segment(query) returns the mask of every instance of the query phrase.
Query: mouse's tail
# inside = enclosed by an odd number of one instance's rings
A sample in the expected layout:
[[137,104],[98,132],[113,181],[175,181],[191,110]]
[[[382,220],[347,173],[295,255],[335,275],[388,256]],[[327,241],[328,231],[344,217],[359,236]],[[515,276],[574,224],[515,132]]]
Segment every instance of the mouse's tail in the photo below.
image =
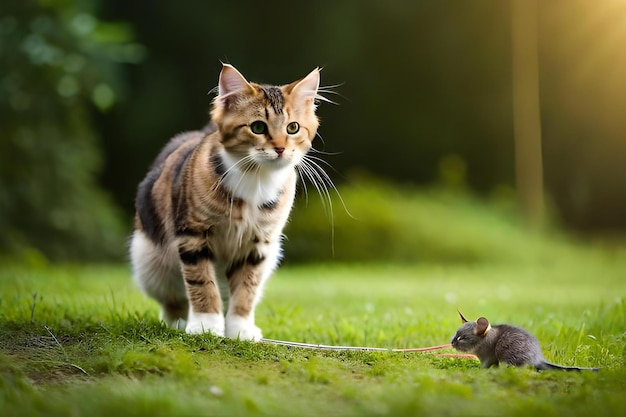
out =
[[586,368],[566,366],[559,365],[544,361],[535,367],[539,370],[553,370],[576,371],[590,371],[597,372],[601,369],[597,368]]

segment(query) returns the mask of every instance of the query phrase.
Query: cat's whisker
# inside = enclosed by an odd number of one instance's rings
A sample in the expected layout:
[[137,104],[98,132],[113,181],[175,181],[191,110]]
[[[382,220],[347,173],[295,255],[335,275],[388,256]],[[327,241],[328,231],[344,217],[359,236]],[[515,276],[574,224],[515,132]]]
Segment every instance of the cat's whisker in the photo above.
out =
[[319,101],[326,102],[331,104],[338,105],[338,103],[323,95],[326,94],[330,94],[339,96],[343,98],[346,97],[334,90],[336,88],[341,87],[345,83],[341,83],[337,84],[325,86],[318,87],[317,93],[314,100]]
[[305,178],[305,174],[303,173],[303,169],[300,165],[296,165],[296,169],[299,177],[300,179],[300,183],[302,184],[303,190],[305,197],[305,205],[309,206],[308,205],[308,197],[309,199],[308,192],[308,188],[306,184]]
[[321,198],[322,204],[324,210],[327,215],[330,213],[331,219],[333,214],[332,209],[332,201],[327,187],[323,179],[319,174],[315,168],[311,164],[308,158],[304,158],[301,165],[303,171],[314,186],[317,190]]
[[331,226],[333,223],[333,215],[332,202],[329,197],[327,188],[324,184],[320,182],[315,173],[311,168],[307,167],[306,169],[307,175],[309,179],[316,189],[321,198],[322,207],[326,216],[328,216],[331,221]]
[[210,90],[209,91],[207,94],[208,95],[217,95],[219,91],[219,87],[217,86],[214,87]]
[[325,213],[328,216],[331,228],[331,249],[334,254],[334,238],[335,234],[334,211],[332,199],[328,188],[325,183],[323,179],[316,171],[313,167],[307,165],[307,169],[309,173],[309,177],[316,188],[321,198],[322,206]]
[[[334,156],[343,154],[343,152],[328,152],[316,149],[312,147],[309,151],[310,152],[317,154],[319,154],[329,156]],[[330,166],[330,165],[328,162],[324,161],[325,162]]]
[[[303,158],[302,165],[306,174],[316,188],[321,198],[323,209],[328,216],[331,224],[331,251],[334,255],[334,243],[335,237],[334,218],[334,214],[332,200],[329,190],[326,184],[327,180],[339,195],[337,189],[323,170],[319,166],[307,158]],[[323,175],[320,175],[320,171]]]
[[339,104],[325,97],[320,94],[318,94],[315,96],[315,100],[318,101],[328,102],[327,103],[338,105],[336,104]]
[[240,159],[239,161],[225,171],[217,180],[215,184],[211,187],[211,191],[215,191],[221,187],[222,187],[224,181],[229,173],[237,167],[241,161]]
[[[318,157],[309,155],[308,158],[313,160],[318,161],[322,163],[332,169],[335,173],[340,174],[330,163],[323,159]],[[330,155],[329,153],[328,155]]]
[[338,95],[342,95],[341,94],[333,90],[333,89],[341,87],[346,84],[344,83],[340,83],[336,84],[329,85],[323,86],[318,87],[318,92],[326,93],[330,93]]
[[260,170],[259,165],[255,161],[253,155],[247,155],[239,160],[236,165],[241,165],[240,169],[241,173],[237,182],[233,187],[233,191],[235,194],[239,194],[240,188],[243,181],[246,176],[248,176],[253,169]]
[[237,169],[241,170],[247,166],[254,163],[254,158],[250,155],[246,155],[240,159],[232,166],[225,171],[221,176],[216,183],[212,188],[213,191],[217,189],[222,186],[223,181],[225,180],[227,175],[231,173],[233,170]]
[[331,104],[338,105],[338,103],[324,96],[324,94],[331,94],[339,96],[345,99],[346,97],[332,89],[340,87],[345,83],[341,83],[339,84],[324,86],[319,88],[317,94],[315,98],[316,100],[326,102]]
[[[311,166],[320,178],[321,181],[324,182],[334,190],[338,197],[342,205],[344,210],[351,218],[355,219],[348,209],[346,204],[338,189],[330,177],[315,161],[320,161],[327,165],[331,168],[334,169],[328,162],[320,158],[312,156],[306,156],[307,163]],[[330,193],[328,193],[329,197],[330,199]]]
[[[225,171],[220,177],[213,188],[215,190],[221,187],[226,177],[236,169],[240,170],[245,175],[249,170],[252,166],[256,165],[254,159],[252,155],[246,155],[240,159],[232,166]],[[234,207],[235,198],[230,198],[229,202],[228,215],[231,220]],[[233,191],[236,193],[243,178],[243,175],[241,175],[238,182],[235,185]],[[232,224],[232,220],[229,225],[229,231]]]
[[[259,178],[261,177],[260,173],[262,168],[260,164],[254,164],[254,165],[250,167],[251,168],[245,172],[247,173],[252,170],[254,170],[254,173],[252,174],[255,178]],[[265,189],[264,189],[262,181],[259,180],[256,185],[257,191],[259,195],[265,194]]]
[[[324,147],[326,146],[326,142],[325,141],[319,132],[316,132],[315,136],[316,136],[317,138],[318,136],[321,141]],[[317,149],[314,150],[317,151]],[[315,148],[310,148],[313,149]]]

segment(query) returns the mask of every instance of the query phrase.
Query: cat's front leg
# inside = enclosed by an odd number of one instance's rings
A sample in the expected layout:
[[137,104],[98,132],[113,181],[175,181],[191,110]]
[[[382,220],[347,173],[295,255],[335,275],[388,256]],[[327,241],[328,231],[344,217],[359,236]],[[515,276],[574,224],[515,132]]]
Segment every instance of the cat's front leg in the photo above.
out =
[[260,297],[261,285],[261,279],[256,270],[258,268],[254,265],[246,264],[229,276],[230,298],[228,311],[226,315],[226,336],[232,338],[237,338],[241,340],[250,340],[257,341],[262,338],[262,332],[255,324],[254,309],[257,301]]
[[189,302],[189,311],[185,331],[189,334],[212,333],[218,336],[225,336],[225,320],[223,314],[222,302],[216,278],[213,262],[213,255],[205,239],[190,237],[179,242],[179,255],[183,277]]
[[250,313],[247,317],[236,313],[230,313],[230,310],[226,317],[226,337],[242,340],[258,341],[262,339],[263,337],[261,329],[255,325],[254,312]]
[[229,308],[226,317],[226,337],[257,341],[263,338],[261,329],[256,326],[254,310],[261,296],[264,283],[273,271],[277,262],[277,256],[267,256],[255,251],[244,259],[234,264],[227,272],[230,292]]

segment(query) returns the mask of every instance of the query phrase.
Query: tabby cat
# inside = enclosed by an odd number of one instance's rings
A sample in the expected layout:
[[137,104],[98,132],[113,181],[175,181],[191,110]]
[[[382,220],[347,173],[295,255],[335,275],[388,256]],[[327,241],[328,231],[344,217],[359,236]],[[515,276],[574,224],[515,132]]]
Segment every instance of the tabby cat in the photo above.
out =
[[[224,64],[219,77],[218,92],[212,104],[210,125],[202,131],[183,133],[173,138],[161,152],[138,188],[136,204],[135,229],[129,246],[134,279],[145,293],[158,301],[161,307],[161,318],[170,326],[183,329],[190,334],[210,332],[216,335],[257,341],[263,337],[261,331],[255,324],[255,310],[265,283],[280,262],[282,233],[294,200],[298,168],[311,148],[319,123],[315,113],[320,79],[319,67],[298,81],[282,86],[261,85],[247,81],[232,65]],[[228,300],[225,316],[223,300]]]

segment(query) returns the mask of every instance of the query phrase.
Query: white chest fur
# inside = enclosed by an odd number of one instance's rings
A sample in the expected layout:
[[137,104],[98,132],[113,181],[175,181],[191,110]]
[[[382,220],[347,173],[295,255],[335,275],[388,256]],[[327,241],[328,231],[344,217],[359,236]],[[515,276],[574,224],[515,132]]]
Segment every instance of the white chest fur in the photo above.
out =
[[224,151],[221,156],[227,169],[221,184],[235,197],[245,201],[249,206],[259,207],[267,203],[277,200],[288,182],[291,175],[293,175],[293,164],[285,161],[268,161],[268,163],[256,164],[244,164],[239,160],[233,157]]

